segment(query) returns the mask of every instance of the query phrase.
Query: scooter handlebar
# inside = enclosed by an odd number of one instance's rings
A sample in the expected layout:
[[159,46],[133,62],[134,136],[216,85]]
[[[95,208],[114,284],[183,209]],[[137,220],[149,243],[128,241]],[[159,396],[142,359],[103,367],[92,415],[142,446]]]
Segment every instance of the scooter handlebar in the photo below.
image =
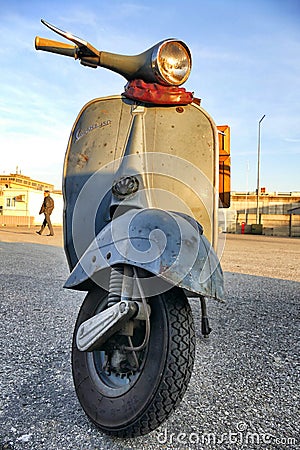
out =
[[37,36],[35,39],[35,49],[50,52],[67,56],[72,57],[77,58],[78,47],[73,45],[67,44],[57,41],[47,39]]
[[191,56],[188,47],[181,41],[174,39],[168,39],[160,42],[144,52],[138,55],[130,56],[115,54],[98,50],[86,41],[60,29],[42,19],[42,23],[50,29],[61,36],[71,41],[76,45],[65,44],[61,42],[46,39],[40,37],[36,37],[35,44],[36,49],[72,57],[80,60],[81,64],[92,68],[103,67],[113,71],[122,75],[129,81],[136,79],[141,79],[145,82],[151,83],[155,82],[164,85],[174,85],[178,86],[188,79],[191,67]]

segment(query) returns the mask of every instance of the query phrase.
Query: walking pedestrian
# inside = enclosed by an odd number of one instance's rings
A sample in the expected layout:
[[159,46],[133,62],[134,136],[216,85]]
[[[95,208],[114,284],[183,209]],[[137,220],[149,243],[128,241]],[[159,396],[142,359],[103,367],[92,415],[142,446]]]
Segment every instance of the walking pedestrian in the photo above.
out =
[[39,215],[43,213],[45,217],[40,230],[36,232],[37,234],[41,235],[46,225],[48,226],[50,234],[47,235],[50,236],[54,236],[54,233],[51,221],[50,216],[54,208],[54,200],[51,198],[49,190],[45,190],[44,193],[44,200],[40,209]]

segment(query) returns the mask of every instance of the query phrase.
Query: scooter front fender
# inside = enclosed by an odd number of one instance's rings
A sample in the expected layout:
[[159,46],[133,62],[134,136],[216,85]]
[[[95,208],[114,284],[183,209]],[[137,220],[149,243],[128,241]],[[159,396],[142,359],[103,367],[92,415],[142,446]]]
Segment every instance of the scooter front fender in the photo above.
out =
[[[101,276],[101,272],[106,273],[105,269],[121,264],[131,265],[146,270],[157,277],[155,282],[151,277],[151,287],[159,281],[167,286],[176,285],[196,295],[211,297],[219,300],[223,300],[223,273],[217,256],[212,246],[202,233],[202,227],[192,218],[180,213],[169,212],[153,208],[131,210],[114,219],[103,228],[90,245],[74,268],[65,284],[66,289],[86,290],[90,279],[108,291],[108,276]],[[148,292],[148,296],[152,294]]]

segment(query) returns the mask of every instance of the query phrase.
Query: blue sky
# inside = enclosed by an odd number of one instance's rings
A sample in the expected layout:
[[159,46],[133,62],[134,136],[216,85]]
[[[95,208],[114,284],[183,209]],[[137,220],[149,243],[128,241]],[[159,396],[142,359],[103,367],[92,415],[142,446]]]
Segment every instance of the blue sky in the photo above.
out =
[[84,67],[70,58],[34,51],[34,39],[36,35],[61,40],[59,36],[54,34],[40,23],[41,18],[88,41],[98,49],[125,54],[138,54],[166,37],[176,37],[185,41],[191,49],[193,60],[192,74],[184,87],[202,99],[201,106],[208,111],[218,125],[228,124],[231,128],[232,190],[244,191],[256,189],[258,121],[265,114],[261,127],[261,185],[272,191],[287,192],[300,190],[300,0],[205,0],[142,1],[132,0],[39,1],[29,0],[0,0],[1,13],[0,18],[1,63],[0,76],[0,173],[15,172],[17,165],[23,174],[50,182],[60,189],[64,155],[71,127],[81,107],[92,98],[123,92],[125,81],[121,76],[100,68],[96,70]]

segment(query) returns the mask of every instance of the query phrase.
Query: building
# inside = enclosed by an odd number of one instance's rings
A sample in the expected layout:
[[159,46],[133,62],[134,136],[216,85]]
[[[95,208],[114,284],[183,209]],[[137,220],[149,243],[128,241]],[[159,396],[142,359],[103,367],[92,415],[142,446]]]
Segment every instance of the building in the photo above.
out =
[[300,237],[300,192],[290,192],[286,193],[272,192],[268,193],[264,188],[258,198],[258,210],[257,207],[257,197],[256,193],[238,192],[231,192],[231,207],[225,212],[226,220],[226,225],[224,231],[230,232],[260,234],[280,236]]
[[63,199],[61,191],[54,190],[54,185],[42,181],[34,180],[29,177],[18,173],[7,175],[0,175],[0,226],[7,226],[11,225],[24,226],[31,226],[40,225],[43,219],[43,215],[39,215],[40,208],[44,198],[44,190],[49,190],[55,203],[55,207],[51,217],[52,224],[62,226],[63,208]]
[[27,176],[25,176],[19,173],[7,175],[4,174],[0,175],[0,188],[4,188],[8,189],[15,188],[19,189],[20,188],[37,190],[41,191],[48,190],[52,192],[54,191],[54,185],[44,182],[34,180]]

